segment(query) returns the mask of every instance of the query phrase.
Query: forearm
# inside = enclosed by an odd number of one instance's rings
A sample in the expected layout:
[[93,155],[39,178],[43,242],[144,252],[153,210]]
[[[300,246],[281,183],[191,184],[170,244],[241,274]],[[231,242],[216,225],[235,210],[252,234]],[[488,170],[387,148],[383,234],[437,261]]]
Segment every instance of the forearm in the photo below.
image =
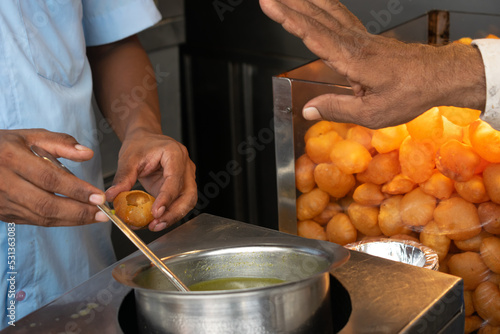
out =
[[[435,58],[431,60],[434,67],[430,72],[435,77],[428,79],[437,83],[435,88],[433,84],[427,85],[440,91],[436,96],[436,101],[432,101],[435,106],[442,105],[450,105],[475,109],[484,110],[486,99],[486,84],[484,67],[480,52],[474,47],[457,43],[453,43],[446,46],[436,48]],[[424,82],[420,84],[424,86],[428,84]]]
[[161,128],[156,79],[149,59],[136,36],[108,45],[88,48],[88,57],[93,71],[94,92],[99,108],[122,142],[128,137],[133,136],[144,131],[152,133],[161,134]]

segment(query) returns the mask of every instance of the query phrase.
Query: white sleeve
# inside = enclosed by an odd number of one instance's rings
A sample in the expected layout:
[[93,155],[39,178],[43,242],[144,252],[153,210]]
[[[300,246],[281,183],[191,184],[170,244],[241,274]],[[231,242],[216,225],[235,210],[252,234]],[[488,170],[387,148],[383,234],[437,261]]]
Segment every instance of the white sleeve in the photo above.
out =
[[137,33],[155,24],[161,19],[161,15],[156,6],[153,0],[83,0],[83,16],[82,21],[87,46],[93,46],[105,44],[117,41]]
[[476,46],[481,53],[485,69],[486,85],[486,104],[485,109],[481,114],[481,119],[490,124],[495,129],[500,131],[500,39],[479,39],[473,40],[472,44]]

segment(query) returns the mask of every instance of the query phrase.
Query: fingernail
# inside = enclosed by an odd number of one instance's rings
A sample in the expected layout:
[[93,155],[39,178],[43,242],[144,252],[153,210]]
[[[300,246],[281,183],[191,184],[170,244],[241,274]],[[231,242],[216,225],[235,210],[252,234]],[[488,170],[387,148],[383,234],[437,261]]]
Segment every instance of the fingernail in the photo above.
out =
[[157,211],[157,216],[159,217],[163,215],[166,209],[165,206],[160,207]]
[[303,110],[303,117],[308,120],[316,120],[321,119],[321,115],[318,110],[314,107],[308,107]]
[[105,196],[100,194],[92,194],[91,196],[90,194],[89,201],[90,203],[96,205],[100,205],[104,203],[105,201]]
[[103,213],[105,212],[99,211],[98,211],[95,216],[95,220],[99,222],[104,222],[108,221],[108,217]]
[[157,232],[166,228],[167,226],[168,225],[164,222],[162,222],[158,224],[154,227],[154,231]]
[[76,147],[74,148],[80,151],[86,151],[91,150],[91,149],[87,147],[80,144],[77,144],[73,147]]

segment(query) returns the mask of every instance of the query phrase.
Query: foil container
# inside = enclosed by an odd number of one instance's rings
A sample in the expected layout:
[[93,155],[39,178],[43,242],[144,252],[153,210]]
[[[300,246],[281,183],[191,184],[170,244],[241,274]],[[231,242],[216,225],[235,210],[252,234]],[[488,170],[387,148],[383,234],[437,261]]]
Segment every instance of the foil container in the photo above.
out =
[[420,267],[437,271],[439,268],[439,261],[437,253],[432,249],[417,242],[408,240],[400,240],[384,238],[377,238],[375,239],[370,239],[345,245],[344,247],[348,249],[366,253],[375,256]]

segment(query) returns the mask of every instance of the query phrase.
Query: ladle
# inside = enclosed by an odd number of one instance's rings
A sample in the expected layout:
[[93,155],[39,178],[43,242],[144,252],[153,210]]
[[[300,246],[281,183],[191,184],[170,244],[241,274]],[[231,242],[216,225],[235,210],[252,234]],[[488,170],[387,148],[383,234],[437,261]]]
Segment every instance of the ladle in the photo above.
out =
[[[190,291],[178,278],[147,246],[120,218],[116,216],[110,208],[105,204],[97,206],[136,246],[152,263],[156,265],[172,284],[180,291]],[[69,169],[51,154],[38,146],[32,145],[31,150],[35,155],[48,161],[72,175],[74,175]]]

